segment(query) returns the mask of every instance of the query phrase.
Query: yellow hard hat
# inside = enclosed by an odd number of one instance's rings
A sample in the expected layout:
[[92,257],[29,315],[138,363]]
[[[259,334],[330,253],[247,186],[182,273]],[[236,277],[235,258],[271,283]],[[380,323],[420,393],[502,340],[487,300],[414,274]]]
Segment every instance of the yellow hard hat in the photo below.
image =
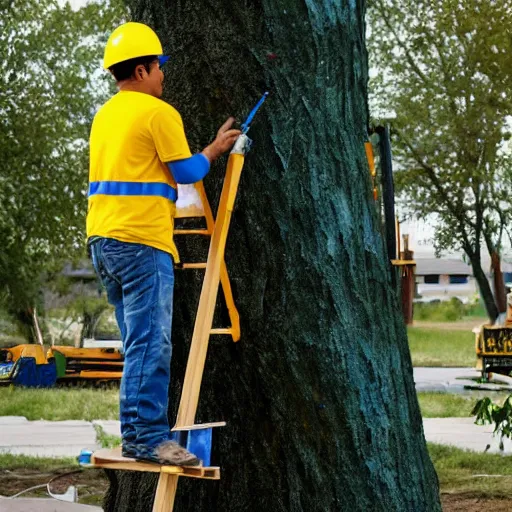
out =
[[148,26],[142,23],[128,22],[117,27],[109,38],[105,49],[103,67],[107,69],[116,64],[130,59],[152,55],[159,56],[163,54],[162,45],[156,33]]

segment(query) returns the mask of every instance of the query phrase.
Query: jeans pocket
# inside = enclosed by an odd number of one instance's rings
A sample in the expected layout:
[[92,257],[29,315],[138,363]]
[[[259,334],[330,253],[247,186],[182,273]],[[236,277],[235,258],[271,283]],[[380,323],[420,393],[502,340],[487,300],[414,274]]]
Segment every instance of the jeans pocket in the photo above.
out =
[[101,260],[107,274],[118,282],[124,281],[131,269],[138,268],[142,265],[149,259],[153,262],[152,252],[155,249],[146,245],[135,243],[122,242],[112,239],[105,239],[102,243],[100,248],[101,254]]
[[106,275],[104,267],[101,263],[101,259],[99,255],[99,243],[96,243],[91,246],[91,256],[93,267],[95,271],[97,276],[102,284],[104,284],[104,280]]

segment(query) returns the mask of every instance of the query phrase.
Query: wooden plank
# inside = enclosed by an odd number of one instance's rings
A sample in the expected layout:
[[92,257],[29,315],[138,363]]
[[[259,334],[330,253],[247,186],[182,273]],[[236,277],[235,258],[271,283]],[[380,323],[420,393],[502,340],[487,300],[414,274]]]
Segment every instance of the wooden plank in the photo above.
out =
[[230,320],[231,326],[231,332],[227,333],[232,336],[233,342],[239,341],[241,336],[240,329],[240,322],[238,310],[235,305],[228,273],[224,258],[222,261],[220,273],[220,279]]
[[210,468],[203,468],[200,476],[194,473],[191,468],[187,468],[182,476],[189,478],[194,478],[208,480],[220,480],[220,468],[216,467]]
[[[222,258],[220,277],[221,283],[230,320],[232,332],[230,333],[234,342],[240,341],[240,325],[239,314],[234,301],[228,273],[224,258]],[[203,182],[201,182],[196,184],[196,189],[200,196],[204,210],[204,216],[206,220],[207,230],[211,233],[213,233],[215,223],[210,205],[205,191]]]
[[184,263],[179,267],[176,269],[206,269],[207,267],[207,263],[205,262],[206,263],[199,262],[201,263]]
[[231,153],[229,157],[227,170],[209,250],[208,261],[199,304],[189,356],[176,423],[178,427],[193,424],[198,404],[200,390],[217,295],[220,282],[220,275],[230,221],[244,160],[244,154]]
[[402,260],[395,259],[391,260],[391,263],[396,266],[416,266],[416,261],[414,260]]
[[197,430],[209,428],[224,427],[228,423],[224,422],[214,422],[212,423],[198,424],[187,426],[179,426],[181,427],[176,426],[171,429],[173,431],[182,431]]
[[159,477],[153,508],[153,512],[172,512],[176,495],[178,480],[178,476],[165,473],[162,472]]
[[[94,467],[98,468],[119,470],[144,472],[161,473],[161,467],[157,464],[146,463],[140,462],[131,462],[127,463],[119,462],[111,462],[99,460],[94,462]],[[168,473],[183,474],[184,472],[182,468],[175,466],[167,466],[172,469],[172,471],[165,471]]]
[[95,451],[92,455],[91,461],[93,462],[100,459],[102,460],[106,460],[110,462],[115,462],[113,461],[122,462],[135,462],[135,459],[131,458],[123,457],[122,454],[122,450],[121,446],[113,448],[105,448]]
[[[192,466],[177,466],[161,465],[154,463],[138,461],[132,458],[123,457],[121,453],[121,446],[113,449],[102,449],[93,453],[89,467],[118,470],[135,471],[158,473],[169,475],[182,476],[193,478],[218,480],[220,477],[220,468],[215,466],[214,467]],[[209,428],[225,426],[225,422],[219,422],[215,423],[205,424],[204,427]],[[199,429],[204,425],[193,425],[189,430]],[[163,480],[164,484],[169,484],[170,480]]]
[[231,328],[213,328],[212,330],[211,328],[210,334],[215,335],[231,335],[232,333],[233,332]]
[[206,229],[174,229],[173,233],[175,234],[173,235],[202,235],[209,236],[211,233]]

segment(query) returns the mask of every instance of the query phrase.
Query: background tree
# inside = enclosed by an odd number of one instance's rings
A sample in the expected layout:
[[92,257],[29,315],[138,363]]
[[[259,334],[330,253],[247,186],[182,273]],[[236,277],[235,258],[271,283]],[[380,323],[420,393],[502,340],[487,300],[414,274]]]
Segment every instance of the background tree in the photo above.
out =
[[[406,333],[376,217],[364,147],[368,119],[366,101],[367,63],[364,36],[364,0],[298,2],[289,0],[242,2],[232,0],[183,2],[131,1],[133,18],[155,26],[172,58],[166,71],[166,98],[181,111],[193,151],[204,147],[228,113],[243,118],[265,89],[272,93],[250,133],[256,143],[246,162],[228,243],[227,262],[241,316],[242,340],[235,344],[224,336],[211,341],[197,421],[227,420],[228,425],[215,440],[215,455],[223,470],[221,482],[180,481],[175,511],[374,511],[405,510],[440,511],[437,479],[427,452],[414,385]],[[174,419],[203,275],[183,271],[176,275],[172,398]],[[153,475],[110,473],[111,485],[104,508],[108,511],[150,511],[156,480]],[[216,164],[205,181],[211,199],[217,200],[225,169],[225,158]],[[184,262],[198,256],[199,247],[180,247]]]
[[[512,1],[491,2],[484,0],[444,0],[439,2],[403,0],[372,0],[369,19],[369,43],[371,62],[377,74],[370,87],[378,116],[391,118],[395,134],[396,183],[404,206],[422,219],[434,214],[438,221],[435,239],[436,250],[464,250],[469,260],[490,320],[494,320],[504,308],[504,289],[499,263],[503,240],[511,221],[511,171],[510,158],[500,150],[510,135],[510,125],[507,119],[512,107],[512,43],[508,30],[512,19]],[[486,248],[491,256],[497,284],[502,290],[496,301],[482,265],[482,254]]]
[[0,25],[0,301],[24,328],[27,337],[32,338],[30,309],[40,302],[42,282],[47,274],[61,269],[64,261],[83,254],[87,180],[87,143],[90,123],[96,107],[109,91],[106,83],[99,82],[97,72],[108,32],[124,12],[118,2],[92,3],[76,11],[67,4],[60,6],[56,0],[1,0]]
[[53,281],[45,288],[45,305],[51,316],[51,320],[47,319],[47,325],[52,342],[56,345],[73,343],[76,347],[82,347],[85,339],[120,339],[120,334],[115,318],[114,309],[108,302],[105,291],[100,288],[97,280],[91,280],[88,275],[84,278],[61,275],[51,280]]

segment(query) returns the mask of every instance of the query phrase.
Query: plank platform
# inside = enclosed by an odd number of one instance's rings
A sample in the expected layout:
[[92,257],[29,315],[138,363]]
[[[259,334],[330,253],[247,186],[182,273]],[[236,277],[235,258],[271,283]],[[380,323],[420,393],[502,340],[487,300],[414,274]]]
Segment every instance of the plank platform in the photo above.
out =
[[227,423],[225,422],[211,422],[213,423],[197,424],[196,424],[188,426],[175,426],[170,430],[173,431],[185,431],[200,430],[219,427],[223,427],[227,425]]
[[121,446],[113,449],[102,449],[94,452],[91,458],[91,463],[90,467],[119,470],[149,472],[180,476],[203,479],[216,480],[220,480],[220,467],[190,466],[171,466],[161,465],[154,463],[138,461],[132,458],[123,457],[121,453]]

